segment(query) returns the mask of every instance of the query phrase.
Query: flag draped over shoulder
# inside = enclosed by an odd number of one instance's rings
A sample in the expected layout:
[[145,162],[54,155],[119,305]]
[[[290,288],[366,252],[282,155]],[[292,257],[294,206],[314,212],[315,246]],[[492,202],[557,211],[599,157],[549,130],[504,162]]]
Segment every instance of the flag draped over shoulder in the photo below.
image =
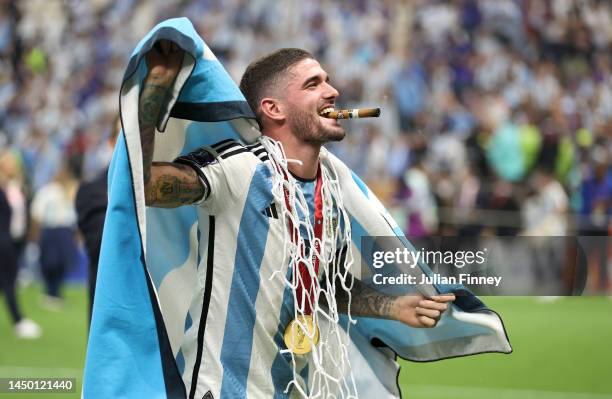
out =
[[[121,88],[120,105],[123,133],[119,138],[109,172],[109,201],[103,238],[84,378],[83,394],[85,398],[186,398],[190,393],[184,382],[186,365],[181,350],[181,343],[190,323],[189,310],[198,279],[197,272],[202,246],[197,210],[191,206],[168,209],[147,208],[145,204],[138,117],[138,97],[147,71],[144,56],[157,40],[172,40],[185,51],[183,64],[175,82],[171,100],[159,123],[155,146],[154,161],[171,161],[177,157],[228,138],[250,143],[260,136],[253,114],[239,90],[187,19],[181,18],[161,22],[141,41],[131,56]],[[349,331],[350,341],[349,354],[359,397],[398,397],[396,355],[415,361],[426,361],[485,352],[512,352],[499,317],[461,286],[421,286],[419,291],[427,295],[451,291],[464,293],[435,329],[415,329],[394,321],[362,318]],[[399,244],[412,248],[395,223],[365,185],[339,159],[324,151],[323,162],[330,162],[338,172],[346,209],[351,218],[352,243],[359,267],[363,236],[395,236]],[[420,264],[416,273],[431,274],[426,265]],[[357,276],[367,280],[367,275],[354,271]]]
[[[198,217],[192,206],[173,209],[145,209],[144,190],[138,120],[138,99],[142,82],[147,73],[143,55],[159,40],[165,39],[177,43],[185,52],[184,62],[176,80],[172,98],[157,130],[168,130],[168,134],[157,133],[154,160],[172,160],[177,156],[228,137],[252,140],[258,136],[253,114],[240,91],[185,17],[161,22],[138,44],[131,57],[121,86],[120,103],[122,129],[109,170],[109,199],[102,245],[84,377],[83,395],[87,398],[183,398],[187,395],[170,341],[178,334],[172,325],[178,325],[182,334],[186,306],[180,290],[168,293],[161,283],[174,269],[174,288],[194,282],[195,268],[184,267],[186,273],[180,273],[182,264],[195,264],[196,239],[194,229]],[[163,316],[164,298],[168,298]]]

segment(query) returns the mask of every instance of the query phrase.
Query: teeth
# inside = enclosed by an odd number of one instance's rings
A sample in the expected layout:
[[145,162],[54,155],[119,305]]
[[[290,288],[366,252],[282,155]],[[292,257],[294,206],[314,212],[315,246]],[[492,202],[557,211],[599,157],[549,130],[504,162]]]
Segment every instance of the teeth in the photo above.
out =
[[335,110],[334,109],[333,107],[326,107],[328,108],[324,108],[320,113],[320,115],[325,115]]

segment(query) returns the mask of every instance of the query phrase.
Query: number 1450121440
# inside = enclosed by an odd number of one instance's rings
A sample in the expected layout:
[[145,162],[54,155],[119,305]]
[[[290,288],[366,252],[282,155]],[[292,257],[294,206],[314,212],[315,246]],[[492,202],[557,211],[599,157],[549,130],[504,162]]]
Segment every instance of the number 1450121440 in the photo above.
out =
[[34,392],[40,393],[47,392],[51,393],[56,392],[76,392],[76,383],[75,378],[31,378],[18,377],[14,378],[0,378],[0,393]]

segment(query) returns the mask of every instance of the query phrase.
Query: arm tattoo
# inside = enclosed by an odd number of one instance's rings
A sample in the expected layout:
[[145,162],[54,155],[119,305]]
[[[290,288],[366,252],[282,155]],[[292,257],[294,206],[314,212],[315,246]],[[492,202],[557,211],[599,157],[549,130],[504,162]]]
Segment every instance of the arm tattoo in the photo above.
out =
[[155,128],[159,119],[161,109],[169,97],[171,84],[157,84],[153,82],[148,78],[140,95],[139,102],[139,110],[138,114],[139,118],[140,136],[142,149],[144,182],[148,184],[151,174],[150,170],[152,162],[155,137]]
[[147,205],[158,207],[171,208],[193,203],[202,198],[205,192],[205,189],[202,184],[195,171],[189,166],[173,163],[167,163],[157,162],[153,164],[152,175],[149,182],[145,185],[145,199]]
[[[346,247],[343,247],[336,255],[334,263],[330,269],[334,271],[330,274],[336,274],[335,279],[335,296],[338,313],[347,314],[349,309],[349,294],[343,289],[340,274],[347,274],[346,286],[351,287],[350,294],[350,311],[352,316],[359,316],[394,319],[393,308],[396,298],[391,296],[380,293],[371,288],[347,272],[344,266],[344,261],[346,254]],[[324,306],[328,307],[324,296],[321,296]],[[327,290],[327,287],[322,288]]]
[[[393,306],[396,299],[397,298],[380,293],[369,287],[358,279],[351,277],[353,280],[353,285],[351,291],[351,298],[350,311],[352,316],[360,316],[384,318],[393,318]],[[349,294],[336,284],[338,288],[336,294],[336,300],[338,308],[338,312],[344,313],[348,313],[349,305]]]

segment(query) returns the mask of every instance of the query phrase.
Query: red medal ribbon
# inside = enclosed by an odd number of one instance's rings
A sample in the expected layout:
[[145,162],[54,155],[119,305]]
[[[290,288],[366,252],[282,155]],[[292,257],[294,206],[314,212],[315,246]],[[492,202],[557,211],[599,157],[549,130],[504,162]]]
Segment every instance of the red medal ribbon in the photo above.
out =
[[[315,210],[314,231],[315,238],[314,241],[314,258],[313,262],[315,275],[315,284],[317,283],[317,279],[319,268],[319,260],[323,230],[323,207],[321,191],[322,181],[321,166],[319,165],[317,172],[317,177],[315,187]],[[304,314],[312,314],[312,307],[311,305],[314,301],[313,281],[306,265],[301,261],[298,266],[298,270],[301,278],[301,284],[299,280],[296,293],[299,308],[304,307]],[[299,228],[294,226],[291,218],[288,225],[291,232],[292,243],[297,243],[299,236]],[[285,203],[290,213],[291,211],[291,205],[289,199],[289,190],[284,186]],[[305,248],[299,248],[303,257]],[[310,298],[310,301],[305,301],[306,295]],[[289,177],[283,172],[286,181]]]

